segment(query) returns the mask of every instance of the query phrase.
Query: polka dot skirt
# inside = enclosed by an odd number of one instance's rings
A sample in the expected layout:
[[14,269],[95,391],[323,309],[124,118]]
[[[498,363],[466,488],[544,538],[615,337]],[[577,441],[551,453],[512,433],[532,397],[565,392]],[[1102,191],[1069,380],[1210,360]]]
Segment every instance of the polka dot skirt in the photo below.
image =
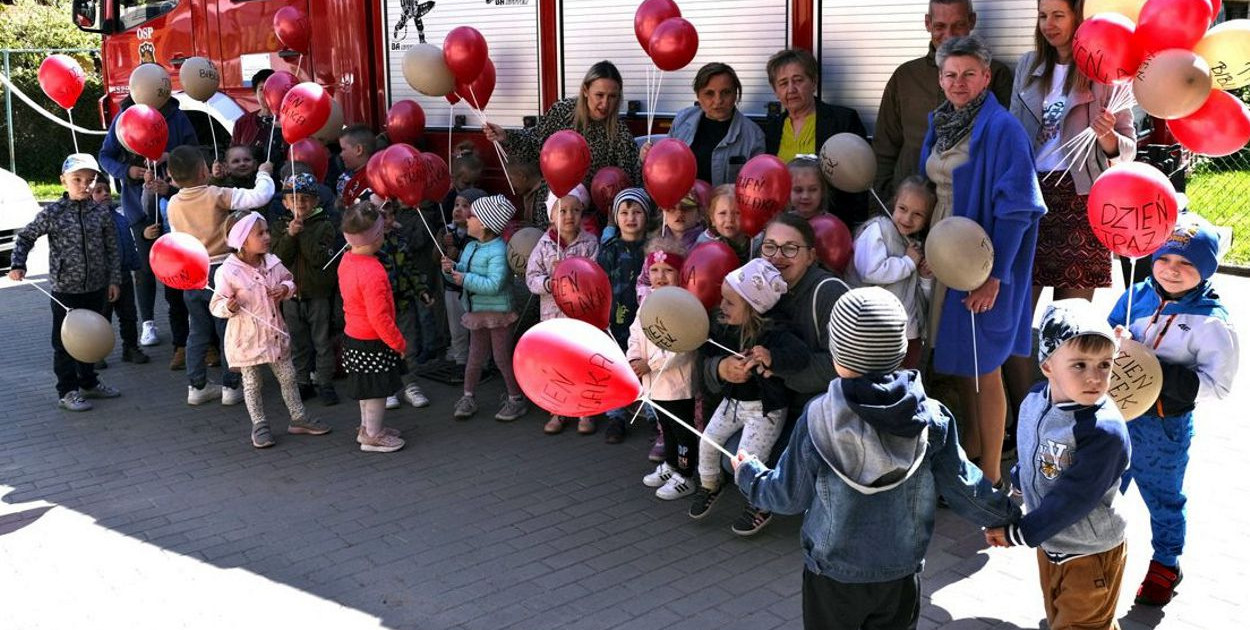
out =
[[381,340],[360,340],[345,336],[343,341],[342,364],[348,375],[346,392],[350,397],[358,400],[383,398],[394,394],[402,388],[402,375],[405,367],[402,356],[395,352]]

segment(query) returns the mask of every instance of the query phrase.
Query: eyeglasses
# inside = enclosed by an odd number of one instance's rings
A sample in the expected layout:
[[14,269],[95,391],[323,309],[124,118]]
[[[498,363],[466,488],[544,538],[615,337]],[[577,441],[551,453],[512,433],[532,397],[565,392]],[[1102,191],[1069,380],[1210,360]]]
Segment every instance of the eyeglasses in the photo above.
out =
[[760,245],[760,251],[764,256],[769,257],[776,256],[779,252],[785,258],[791,259],[797,257],[801,250],[807,248],[811,248],[811,246],[801,245],[790,243],[779,245],[770,241],[766,241]]

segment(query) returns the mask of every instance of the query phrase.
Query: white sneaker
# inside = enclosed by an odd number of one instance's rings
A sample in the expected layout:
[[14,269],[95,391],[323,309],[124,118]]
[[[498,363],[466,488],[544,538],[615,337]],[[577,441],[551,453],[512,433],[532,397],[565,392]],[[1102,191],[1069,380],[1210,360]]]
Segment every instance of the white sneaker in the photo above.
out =
[[417,384],[413,383],[406,386],[402,394],[403,400],[407,402],[412,406],[416,408],[425,407],[429,405],[429,400]]
[[695,492],[694,484],[680,474],[674,473],[665,484],[656,491],[657,498],[664,500],[674,500],[691,495]]
[[143,322],[142,326],[142,330],[139,342],[141,346],[154,346],[159,344],[160,340],[158,336],[158,329],[154,321],[148,320]]
[[187,404],[192,406],[201,405],[216,399],[222,396],[222,388],[214,384],[208,384],[199,390],[192,386],[188,386]]
[[663,462],[658,465],[654,471],[643,478],[643,482],[647,487],[658,488],[664,486],[677,471],[664,462]]
[[397,396],[392,395],[386,398],[385,408],[388,410],[392,410],[400,408],[401,404]]
[[221,401],[223,406],[231,406],[240,404],[244,398],[242,387],[231,388],[222,386],[221,391]]

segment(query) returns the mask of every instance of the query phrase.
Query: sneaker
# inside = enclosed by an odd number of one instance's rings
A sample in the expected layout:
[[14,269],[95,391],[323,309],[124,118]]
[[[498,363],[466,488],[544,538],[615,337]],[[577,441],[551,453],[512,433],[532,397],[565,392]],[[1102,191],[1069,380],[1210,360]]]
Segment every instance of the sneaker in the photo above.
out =
[[544,425],[543,430],[545,434],[552,435],[559,434],[564,430],[565,426],[564,418],[561,416],[553,415],[549,421]]
[[401,438],[393,435],[388,435],[384,429],[382,433],[376,436],[370,436],[366,433],[361,432],[360,439],[360,450],[364,452],[378,452],[387,453],[399,450],[405,445],[405,441]]
[[251,436],[252,443],[255,448],[267,448],[273,446],[275,442],[272,436],[269,426],[267,422],[261,422],[253,425]]
[[582,435],[590,435],[596,432],[596,425],[594,417],[583,417],[579,419],[577,427],[577,432]]
[[649,461],[657,463],[665,461],[665,447],[662,435],[657,437],[648,454]]
[[[389,427],[382,427],[382,436],[399,437],[400,435],[400,430]],[[363,444],[366,436],[363,426],[358,426],[357,436],[356,440],[358,444]]]
[[1153,560],[1149,564],[1148,571],[1136,594],[1135,603],[1151,606],[1163,606],[1169,603],[1175,593],[1176,586],[1180,584],[1183,578],[1183,573],[1179,566],[1170,567]]
[[401,406],[398,396],[393,395],[386,398],[385,407],[388,410],[392,410],[400,408]]
[[401,394],[401,399],[415,408],[421,408],[429,405],[429,400],[416,383],[411,383],[406,386]]
[[116,398],[121,396],[121,392],[115,388],[98,381],[96,386],[88,389],[86,388],[80,390],[82,398],[91,399],[95,399]]
[[211,345],[206,349],[204,362],[207,367],[219,367],[221,364],[221,359],[220,352],[216,346]]
[[627,434],[627,422],[624,418],[618,417],[608,417],[606,421],[605,432],[605,442],[609,444],[618,444],[623,442]]
[[154,346],[159,344],[158,330],[154,320],[143,321],[142,328],[139,342],[141,346]]
[[653,472],[643,477],[643,482],[647,487],[658,488],[663,486],[677,472],[666,463],[662,461]]
[[103,359],[96,361],[93,365],[94,370],[102,370],[106,369],[110,366],[107,361]]
[[723,486],[713,490],[709,489],[705,486],[700,485],[694,494],[693,500],[690,508],[688,514],[692,519],[700,519],[708,514],[712,506],[722,494]]
[[201,405],[216,399],[222,396],[222,387],[215,385],[209,384],[197,389],[193,386],[188,386],[187,404],[194,406]]
[[244,396],[242,387],[229,387],[223,386],[221,389],[221,402],[223,406],[233,406],[243,402]]
[[84,399],[78,390],[73,390],[61,397],[58,401],[58,407],[65,410],[79,412],[91,410],[93,407],[91,403]]
[[477,411],[478,407],[474,396],[465,394],[461,397],[454,406],[453,417],[458,420],[466,420],[473,416]]
[[740,516],[732,524],[731,529],[734,533],[740,536],[751,536],[760,532],[771,521],[772,513],[748,505]]
[[122,361],[138,364],[147,364],[151,359],[137,347],[132,346],[123,348]]
[[331,432],[331,427],[314,419],[305,419],[301,420],[291,420],[288,426],[287,434],[323,435]]
[[176,346],[172,357],[170,363],[169,367],[171,371],[180,371],[186,369],[186,354],[185,347],[180,346]]
[[520,396],[515,397],[508,396],[495,417],[496,421],[507,422],[512,422],[522,417],[528,413],[528,406],[524,398]]
[[316,396],[317,394],[317,387],[310,383],[298,383],[297,385],[301,401],[306,401]]
[[695,492],[695,488],[693,483],[682,475],[674,473],[665,484],[656,490],[656,497],[663,500],[675,500],[684,497],[689,496]]
[[339,401],[339,397],[333,385],[324,385],[318,387],[318,394],[323,405],[328,406],[338,405]]

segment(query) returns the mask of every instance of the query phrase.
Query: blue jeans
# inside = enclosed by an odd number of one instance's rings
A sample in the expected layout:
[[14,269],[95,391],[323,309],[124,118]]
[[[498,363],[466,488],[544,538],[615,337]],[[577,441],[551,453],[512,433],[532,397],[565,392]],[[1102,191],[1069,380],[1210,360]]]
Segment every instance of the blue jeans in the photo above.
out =
[[[214,342],[214,331],[217,339],[225,339],[226,320],[212,316],[208,306],[213,293],[207,289],[192,291],[183,291],[183,296],[188,312],[190,325],[186,351],[186,365],[188,381],[191,386],[200,389],[207,384],[207,367],[205,363],[205,357],[208,346]],[[241,375],[230,371],[224,348],[221,353],[222,365],[222,385],[233,389],[241,386]],[[215,265],[210,268],[209,278],[213,278],[219,265]]]
[[1153,560],[1170,567],[1178,566],[1178,559],[1183,550],[1186,532],[1186,508],[1187,498],[1183,490],[1184,477],[1189,458],[1188,451],[1193,435],[1192,411],[1181,415],[1161,418],[1150,412],[1127,424],[1132,448],[1130,467],[1122,477],[1121,491],[1126,490],[1130,481],[1135,481],[1149,512],[1152,534]]

